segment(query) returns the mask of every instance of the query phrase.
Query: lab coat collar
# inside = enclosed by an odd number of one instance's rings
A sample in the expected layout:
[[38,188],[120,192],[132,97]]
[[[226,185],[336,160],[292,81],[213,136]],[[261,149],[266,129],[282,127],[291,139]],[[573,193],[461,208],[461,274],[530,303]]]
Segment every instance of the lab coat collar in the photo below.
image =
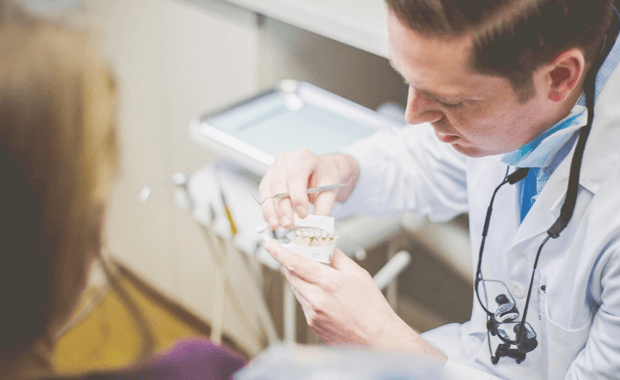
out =
[[597,101],[594,108],[595,115],[591,133],[586,145],[582,166],[580,180],[580,184],[594,193],[597,192],[611,170],[616,164],[620,155],[620,150],[618,146],[620,142],[620,108],[618,102],[620,98],[620,67],[617,67],[608,81]]
[[[620,98],[620,39],[617,39],[597,74],[594,114],[594,119],[591,132],[585,148],[580,177],[580,184],[592,192],[596,193],[616,163],[620,154],[618,147],[620,140],[620,110],[617,105]],[[614,17],[620,17],[619,13],[614,9]]]

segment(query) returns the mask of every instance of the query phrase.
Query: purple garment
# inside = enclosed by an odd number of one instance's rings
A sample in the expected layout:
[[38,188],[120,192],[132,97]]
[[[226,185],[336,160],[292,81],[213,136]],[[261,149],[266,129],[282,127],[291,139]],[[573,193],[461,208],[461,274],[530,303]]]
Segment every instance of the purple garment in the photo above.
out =
[[129,368],[112,373],[92,374],[85,379],[92,380],[102,380],[106,379],[125,380],[230,380],[233,374],[242,368],[246,363],[245,359],[228,348],[216,345],[205,338],[194,337],[177,341],[169,349],[158,354],[144,362]]

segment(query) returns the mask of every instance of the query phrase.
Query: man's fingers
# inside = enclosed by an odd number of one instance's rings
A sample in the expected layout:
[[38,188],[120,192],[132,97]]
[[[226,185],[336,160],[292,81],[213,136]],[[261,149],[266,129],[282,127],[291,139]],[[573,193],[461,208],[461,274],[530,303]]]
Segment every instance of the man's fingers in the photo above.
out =
[[286,277],[292,288],[296,294],[299,294],[307,303],[307,297],[311,292],[315,290],[317,285],[307,282],[302,279],[289,271],[286,271]]
[[263,216],[265,220],[269,225],[272,230],[276,230],[279,227],[280,223],[276,213],[274,203],[272,199],[266,199],[261,206],[263,212]]
[[335,248],[331,261],[331,265],[333,268],[343,272],[347,272],[351,270],[356,270],[357,268],[361,268],[355,261],[350,258],[339,249]]
[[294,220],[292,208],[290,199],[287,197],[283,198],[273,200],[279,219],[279,223],[281,227],[286,228],[292,228],[294,225]]
[[[284,152],[278,155],[278,161],[275,163],[276,167],[270,180],[270,196],[272,196],[289,192],[285,169],[281,169]],[[290,228],[293,223],[293,218],[290,200],[287,196],[283,198],[272,199],[279,225],[284,228]]]
[[304,295],[299,292],[295,287],[292,287],[293,292],[296,298],[299,302],[302,308],[304,315],[306,319],[307,323],[310,323],[311,318],[313,311],[313,310],[312,306],[304,296]]
[[[306,193],[309,187],[322,186],[334,184],[338,181],[337,177],[336,160],[331,156],[323,159],[307,149],[301,149],[293,153],[287,152],[280,152],[275,162],[270,166],[259,187],[262,200],[266,200],[262,207],[264,218],[273,230],[278,227],[292,228],[294,219],[294,211],[300,218],[307,217],[310,201],[314,204],[314,214],[326,217],[330,214],[338,192],[333,190],[310,194]],[[284,197],[279,199],[267,199],[278,194],[288,194]]]
[[324,265],[295,253],[285,248],[275,241],[270,241],[265,243],[264,247],[271,255],[275,259],[279,262],[289,271],[303,280],[310,283],[315,284],[330,274],[334,269],[328,266]]
[[302,218],[308,215],[308,211],[309,197],[307,192],[309,185],[309,180],[313,174],[317,169],[317,162],[318,157],[308,149],[301,149],[293,154],[294,160],[294,164],[293,168],[289,170],[290,174],[288,181],[288,185],[291,202],[294,209],[298,216]]
[[273,202],[270,198],[272,194],[271,193],[271,179],[274,170],[274,166],[272,165],[267,172],[261,181],[259,188],[259,201],[262,202],[261,206],[263,214],[264,219],[269,225],[272,230],[275,230],[279,226],[279,222]]
[[308,213],[308,205],[309,201],[307,192],[308,176],[306,173],[302,173],[302,175],[293,177],[290,179],[288,184],[290,197],[291,202],[294,209],[298,216],[302,218],[306,217]]
[[331,190],[329,191],[321,192],[315,195],[313,203],[315,204],[314,213],[315,215],[324,216],[328,216],[331,214],[331,210],[335,201],[336,197],[336,191]]

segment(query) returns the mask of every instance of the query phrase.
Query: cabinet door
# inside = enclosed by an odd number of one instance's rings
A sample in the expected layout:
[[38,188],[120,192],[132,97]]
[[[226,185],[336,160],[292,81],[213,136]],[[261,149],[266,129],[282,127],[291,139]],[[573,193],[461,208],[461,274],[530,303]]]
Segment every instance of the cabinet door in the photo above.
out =
[[[257,91],[256,68],[257,22],[254,13],[214,1],[134,0],[84,0],[84,8],[96,25],[100,43],[116,74],[119,92],[120,171],[107,212],[107,245],[111,253],[166,295],[180,302],[189,309],[209,321],[213,296],[213,259],[203,244],[198,228],[187,228],[187,223],[192,223],[190,215],[179,210],[173,202],[172,175],[174,171],[191,172],[214,159],[211,154],[190,141],[188,131],[190,121],[202,113],[236,101]],[[147,203],[140,203],[138,196],[143,185],[167,184],[153,191]],[[225,331],[242,331],[239,315],[227,315]],[[252,345],[252,334],[238,334],[239,343],[245,346]]]

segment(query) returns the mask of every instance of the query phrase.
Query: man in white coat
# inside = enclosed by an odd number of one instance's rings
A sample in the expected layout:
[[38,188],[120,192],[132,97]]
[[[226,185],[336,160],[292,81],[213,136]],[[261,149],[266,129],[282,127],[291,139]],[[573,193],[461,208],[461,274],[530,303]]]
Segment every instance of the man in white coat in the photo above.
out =
[[[619,18],[610,0],[387,0],[390,57],[393,65],[409,86],[406,120],[415,126],[381,132],[352,146],[343,153],[319,157],[306,150],[280,154],[259,185],[262,198],[289,191],[291,197],[264,202],[262,213],[272,228],[292,226],[293,210],[303,218],[311,201],[317,214],[328,215],[335,200],[352,212],[385,215],[407,211],[441,221],[469,211],[472,256],[476,293],[470,322],[448,325],[420,335],[408,327],[391,309],[367,272],[337,250],[330,267],[318,264],[272,243],[265,247],[281,263],[311,327],[327,344],[362,344],[380,348],[405,350],[443,362],[445,370],[462,378],[553,379],[620,379],[620,160],[620,42],[616,42]],[[305,189],[335,183],[350,183],[338,191],[307,196]],[[493,216],[486,214],[493,196]]]

